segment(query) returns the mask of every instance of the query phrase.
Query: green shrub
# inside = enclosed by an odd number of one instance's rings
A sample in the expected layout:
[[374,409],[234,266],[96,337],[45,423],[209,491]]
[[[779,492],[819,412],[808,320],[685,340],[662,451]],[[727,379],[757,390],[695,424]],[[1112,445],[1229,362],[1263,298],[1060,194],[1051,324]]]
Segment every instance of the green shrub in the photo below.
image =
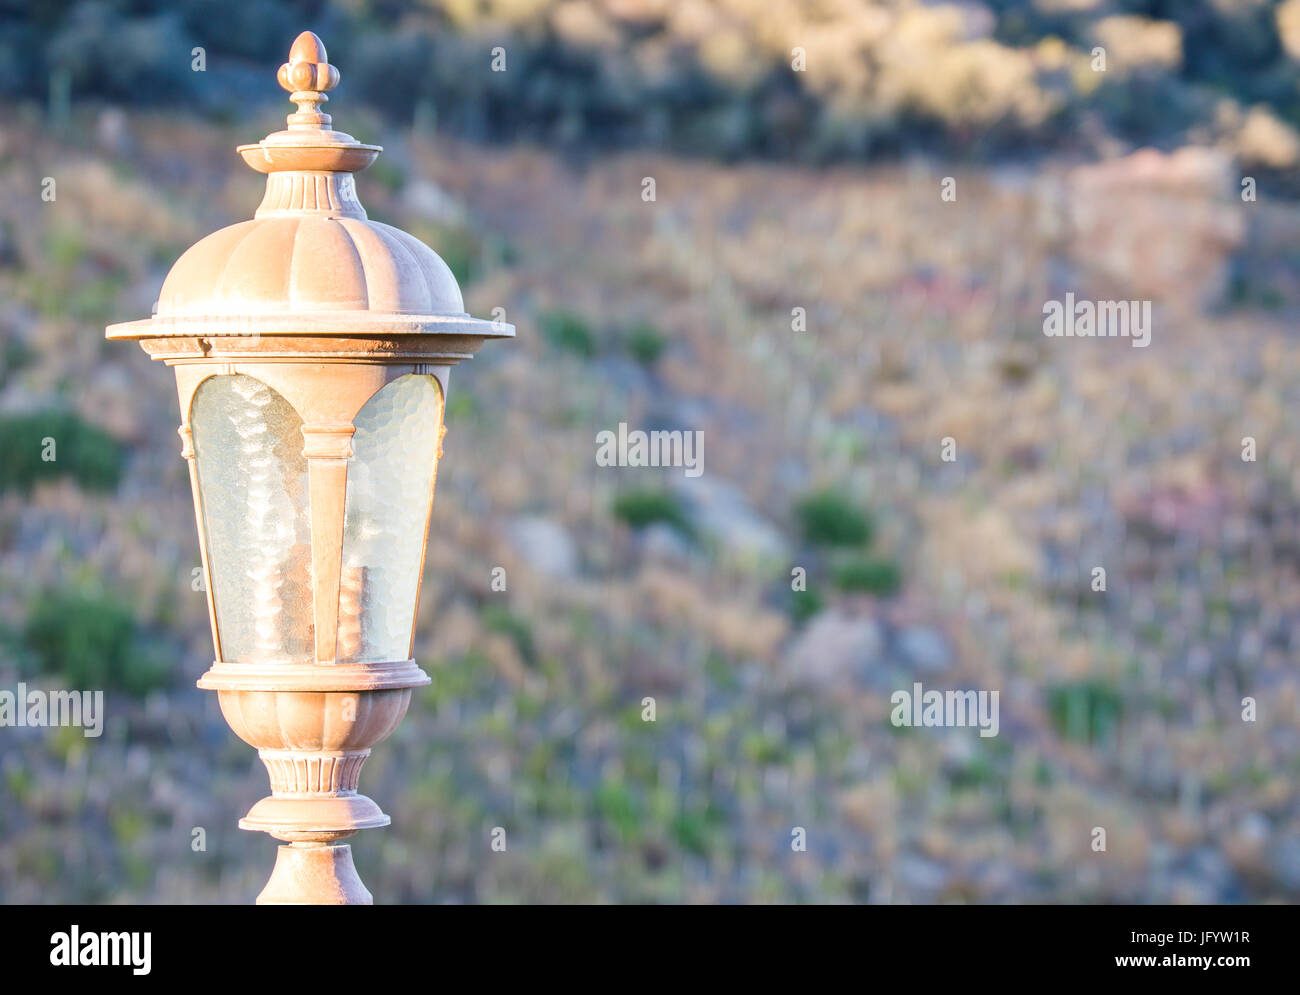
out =
[[984,755],[976,755],[967,762],[954,767],[948,774],[948,782],[953,792],[984,789],[998,781],[998,772],[990,758]]
[[531,628],[526,620],[514,614],[503,606],[492,605],[484,609],[481,617],[484,625],[489,631],[505,635],[513,641],[523,660],[531,666],[536,659],[535,648]]
[[645,822],[641,800],[623,781],[608,778],[597,787],[594,798],[596,812],[604,822],[618,834],[622,841],[627,842],[638,839]]
[[630,491],[619,495],[614,501],[613,510],[616,517],[634,529],[641,529],[658,522],[670,525],[688,537],[693,534],[687,515],[679,500],[672,494],[662,491]]
[[[73,478],[81,488],[91,491],[113,491],[120,480],[124,457],[122,447],[106,433],[69,412],[48,412],[0,417],[0,438],[5,439],[5,457],[0,462],[0,494],[11,490],[27,494],[38,482],[64,477]],[[46,439],[54,442],[51,449]],[[47,454],[55,457],[47,461]]]
[[596,340],[587,322],[580,316],[572,312],[562,310],[545,312],[539,316],[538,323],[543,336],[553,346],[563,351],[571,352],[587,359],[596,353]]
[[389,158],[382,156],[366,169],[365,178],[366,183],[375,183],[391,194],[399,193],[405,185],[407,179],[404,171]]
[[809,588],[802,591],[793,591],[790,602],[790,611],[791,617],[796,624],[803,624],[821,611],[824,606],[824,600],[816,589]]
[[478,417],[480,410],[478,399],[474,394],[463,387],[449,394],[445,409],[445,419],[449,422],[458,424],[464,421],[474,419]]
[[38,355],[34,349],[24,341],[16,337],[6,337],[0,344],[0,385],[7,381],[11,376],[34,364],[38,360]]
[[846,592],[865,593],[883,597],[896,594],[901,585],[901,571],[897,563],[890,560],[870,558],[864,558],[843,562],[835,568],[834,579],[837,587]]
[[41,315],[54,319],[64,319],[87,324],[104,324],[113,319],[119,297],[129,283],[130,275],[122,258],[94,250],[83,231],[65,226],[49,229],[43,239],[43,266],[29,270],[15,293],[32,304]]
[[635,326],[628,335],[627,342],[627,349],[637,361],[647,366],[653,366],[659,359],[667,343],[665,338],[652,326],[647,323],[642,323]]
[[167,681],[167,662],[140,640],[134,615],[127,606],[111,597],[61,591],[56,591],[36,599],[29,608],[23,632],[24,640],[36,661],[40,672],[63,676],[71,686],[83,689],[118,688],[139,696]]
[[[169,99],[183,99],[200,90],[187,58],[178,58],[174,53],[188,53],[196,40],[174,11],[132,10],[133,5],[97,3],[87,4],[55,5],[55,9],[43,11],[36,22],[46,29],[38,36],[47,67],[69,74],[72,93],[78,96],[91,93],[116,102],[155,103]],[[97,69],[106,39],[113,38],[114,66]],[[226,14],[208,18],[207,23],[225,20]]]
[[1098,680],[1088,680],[1054,686],[1047,691],[1047,705],[1049,716],[1058,735],[1077,742],[1094,743],[1108,738],[1117,726],[1123,711],[1123,698],[1111,684]]
[[789,751],[784,738],[758,729],[751,729],[741,735],[740,748],[746,760],[755,767],[767,766],[781,763],[786,759]]
[[677,814],[672,821],[672,836],[683,850],[698,856],[708,856],[712,848],[713,832],[713,822],[708,811],[686,810]]
[[813,545],[832,546],[865,546],[870,542],[873,530],[870,518],[848,498],[834,491],[827,490],[809,495],[800,501],[794,510],[805,540]]

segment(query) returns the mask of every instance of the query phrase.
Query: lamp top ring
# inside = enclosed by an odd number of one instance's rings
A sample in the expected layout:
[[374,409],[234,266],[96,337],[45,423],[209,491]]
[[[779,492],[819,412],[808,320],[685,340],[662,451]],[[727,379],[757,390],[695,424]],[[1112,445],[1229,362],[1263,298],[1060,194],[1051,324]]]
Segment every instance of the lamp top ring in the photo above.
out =
[[325,92],[337,86],[342,78],[339,70],[328,62],[327,52],[321,39],[311,31],[303,31],[298,35],[290,49],[288,61],[279,67],[276,79],[299,109],[287,117],[287,129],[269,135],[259,143],[241,146],[237,150],[249,166],[262,173],[309,171],[348,173],[366,168],[383,149],[379,146],[362,144],[350,135],[331,129],[331,116],[320,109],[329,99]]

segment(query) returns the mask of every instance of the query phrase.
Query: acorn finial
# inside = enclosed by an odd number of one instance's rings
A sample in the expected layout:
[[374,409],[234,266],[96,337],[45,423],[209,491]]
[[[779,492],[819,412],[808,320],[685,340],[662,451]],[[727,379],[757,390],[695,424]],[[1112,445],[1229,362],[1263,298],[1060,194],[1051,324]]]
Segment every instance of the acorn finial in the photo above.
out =
[[298,105],[298,111],[288,116],[287,121],[291,130],[328,128],[331,118],[319,110],[317,105],[328,100],[324,92],[336,86],[341,78],[338,69],[329,63],[325,47],[319,37],[310,31],[304,31],[295,39],[289,54],[289,61],[279,68],[277,78],[281,86],[290,93],[290,99]]

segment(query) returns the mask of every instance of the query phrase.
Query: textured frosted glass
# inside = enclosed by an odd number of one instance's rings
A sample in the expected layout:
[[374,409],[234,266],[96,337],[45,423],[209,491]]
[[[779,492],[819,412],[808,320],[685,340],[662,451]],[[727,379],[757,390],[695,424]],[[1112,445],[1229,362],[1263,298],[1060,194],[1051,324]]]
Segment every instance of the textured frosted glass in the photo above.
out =
[[406,375],[390,383],[368,401],[355,420],[352,457],[348,472],[340,597],[338,659],[345,662],[405,660],[409,655],[440,424],[440,390],[433,376]]
[[282,395],[259,381],[241,374],[211,378],[198,387],[190,413],[222,659],[226,662],[311,661],[314,649],[307,463],[303,453],[302,419]]

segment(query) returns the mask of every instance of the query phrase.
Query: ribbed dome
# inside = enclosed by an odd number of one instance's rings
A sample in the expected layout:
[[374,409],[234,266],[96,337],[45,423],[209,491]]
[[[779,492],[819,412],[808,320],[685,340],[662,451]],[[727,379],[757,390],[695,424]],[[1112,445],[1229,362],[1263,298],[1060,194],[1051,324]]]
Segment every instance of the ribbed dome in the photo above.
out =
[[248,166],[268,177],[264,196],[252,220],[231,225],[202,239],[179,258],[166,277],[152,318],[109,325],[107,338],[145,341],[155,358],[203,356],[222,351],[305,354],[429,356],[450,363],[472,356],[486,339],[513,337],[515,328],[503,320],[479,320],[466,315],[460,289],[448,266],[432,249],[400,229],[368,219],[357,195],[354,174],[368,167],[383,149],[331,128],[331,117],[320,109],[340,79],[317,36],[305,31],[296,40],[277,78],[299,110],[288,115],[285,128],[237,150]]
[[357,311],[413,315],[464,315],[461,290],[448,266],[434,251],[412,235],[391,226],[361,217],[294,216],[264,217],[233,224],[202,239],[183,254],[170,271],[159,294],[157,317],[214,315]]

